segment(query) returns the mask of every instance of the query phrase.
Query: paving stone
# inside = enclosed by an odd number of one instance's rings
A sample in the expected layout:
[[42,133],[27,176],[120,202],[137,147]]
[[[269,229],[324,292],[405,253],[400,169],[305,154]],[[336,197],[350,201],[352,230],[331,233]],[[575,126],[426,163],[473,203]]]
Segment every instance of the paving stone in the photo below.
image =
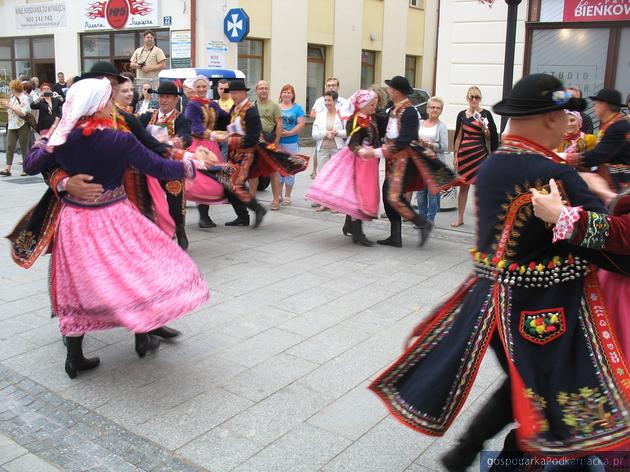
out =
[[176,452],[182,456],[193,462],[201,465],[215,472],[226,472],[232,470],[237,466],[262,449],[261,446],[225,428],[219,426],[187,444]]
[[288,354],[282,353],[252,368],[245,371],[226,382],[221,384],[221,388],[256,402],[261,400],[282,388],[316,368],[319,365]]
[[308,419],[308,423],[340,436],[354,441],[358,439],[383,419],[388,414],[380,401],[368,388],[368,383],[362,383]]
[[249,407],[252,402],[236,395],[217,388],[211,388],[206,392],[161,414],[149,421],[132,429],[153,441],[170,450],[174,450],[207,432],[214,427]]
[[387,417],[322,468],[326,472],[355,470],[368,471],[381,471],[404,470],[424,451],[433,443],[435,439],[418,433],[408,428],[403,426],[391,417]]
[[294,383],[268,397],[221,425],[236,434],[251,440],[261,445],[267,445],[298,425],[321,409],[327,404],[327,400],[317,392],[297,383]]
[[341,326],[336,326],[320,333],[287,350],[287,353],[304,359],[319,363],[324,363],[333,358],[339,355],[368,338],[368,334],[360,330],[354,330],[350,328],[345,328]]
[[4,464],[11,461],[16,458],[28,453],[28,450],[19,445],[5,435],[0,434],[0,465]]
[[301,471],[305,472],[318,470],[331,459],[352,443],[351,441],[308,424],[302,424],[288,433],[235,469],[239,472],[257,472],[266,470],[279,472],[284,471],[288,472]]
[[310,337],[340,323],[351,315],[345,310],[331,306],[326,304],[293,318],[279,326],[281,329],[299,334],[305,337]]
[[56,467],[41,459],[33,454],[26,454],[15,459],[3,465],[3,467],[8,472],[24,472],[28,471],[47,472],[55,472],[62,469]]
[[266,331],[246,340],[232,348],[223,351],[219,353],[220,357],[228,359],[247,367],[252,367],[266,360],[300,342],[304,338],[294,333],[275,328],[272,328]]

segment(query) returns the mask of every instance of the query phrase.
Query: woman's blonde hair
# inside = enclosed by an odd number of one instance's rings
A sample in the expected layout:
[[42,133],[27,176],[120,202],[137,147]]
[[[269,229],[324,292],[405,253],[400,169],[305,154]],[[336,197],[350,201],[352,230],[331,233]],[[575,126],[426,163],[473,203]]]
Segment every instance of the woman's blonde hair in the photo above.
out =
[[24,88],[21,81],[13,79],[9,83],[9,88],[14,90],[18,93],[23,93],[24,89]]
[[383,88],[376,84],[372,84],[368,89],[373,91],[377,94],[378,100],[378,107],[382,109],[386,107],[389,98],[386,92]]
[[482,95],[480,89],[476,86],[470,86],[467,92],[466,98],[469,99],[470,99],[472,95],[479,96],[481,99]]

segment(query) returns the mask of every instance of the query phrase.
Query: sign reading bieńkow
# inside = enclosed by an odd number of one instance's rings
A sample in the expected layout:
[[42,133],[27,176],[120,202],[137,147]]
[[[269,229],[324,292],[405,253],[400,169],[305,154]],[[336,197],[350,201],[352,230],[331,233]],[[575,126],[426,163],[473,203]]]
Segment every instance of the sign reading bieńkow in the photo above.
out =
[[53,1],[53,2],[15,6],[16,26],[17,30],[27,30],[35,28],[60,27],[64,27],[67,25],[66,18],[66,1]]
[[604,21],[621,21],[630,20],[630,0],[565,0],[563,20],[567,22]]
[[160,26],[160,18],[158,12],[158,0],[81,0],[81,16],[82,26],[84,30],[139,28],[154,26]]

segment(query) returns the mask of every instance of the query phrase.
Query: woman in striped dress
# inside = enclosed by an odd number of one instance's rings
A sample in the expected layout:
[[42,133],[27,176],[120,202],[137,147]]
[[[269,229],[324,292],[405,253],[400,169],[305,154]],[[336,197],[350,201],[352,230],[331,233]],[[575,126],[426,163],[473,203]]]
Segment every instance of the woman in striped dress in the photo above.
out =
[[465,183],[460,186],[458,194],[458,218],[451,226],[455,228],[464,224],[464,216],[470,185],[475,183],[478,170],[482,162],[489,154],[487,142],[489,140],[491,153],[498,147],[498,133],[491,112],[480,107],[481,93],[478,87],[473,86],[468,89],[467,96],[468,108],[459,113],[456,120],[455,143],[455,164],[457,173],[464,178]]

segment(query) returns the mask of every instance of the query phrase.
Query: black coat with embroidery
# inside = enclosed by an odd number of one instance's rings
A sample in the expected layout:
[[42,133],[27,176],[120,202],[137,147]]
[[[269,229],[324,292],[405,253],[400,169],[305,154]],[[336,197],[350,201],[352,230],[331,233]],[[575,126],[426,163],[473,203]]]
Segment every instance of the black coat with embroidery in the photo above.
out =
[[560,183],[570,204],[598,211],[606,211],[574,171],[539,154],[496,152],[482,164],[477,182],[478,228],[474,272],[451,298],[439,307],[415,329],[416,342],[370,386],[401,421],[420,432],[438,436],[444,434],[465,402],[490,339],[496,331],[504,345],[512,384],[514,416],[521,426],[518,434],[521,449],[545,456],[586,455],[590,452],[615,447],[630,439],[630,377],[619,348],[615,347],[595,274],[588,271],[589,261],[609,270],[630,272],[630,258],[571,246],[565,241],[553,245],[551,229],[533,215],[530,186],[543,187],[552,177]]

